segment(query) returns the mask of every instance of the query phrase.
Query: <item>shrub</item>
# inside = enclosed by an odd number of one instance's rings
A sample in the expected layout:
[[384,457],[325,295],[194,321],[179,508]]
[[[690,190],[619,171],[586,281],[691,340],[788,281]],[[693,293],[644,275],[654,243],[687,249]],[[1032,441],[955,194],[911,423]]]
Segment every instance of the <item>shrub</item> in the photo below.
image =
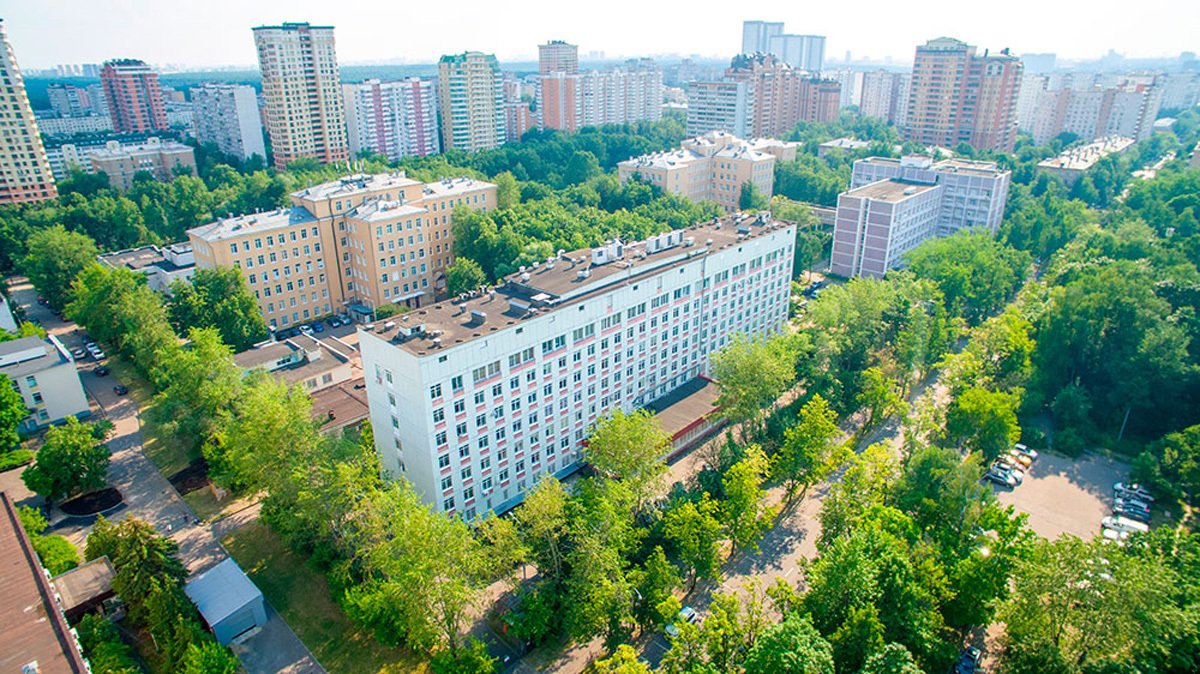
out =
[[11,470],[29,463],[33,460],[35,454],[32,450],[22,449],[17,449],[0,455],[0,472]]
[[53,575],[58,575],[78,566],[80,562],[79,554],[74,545],[65,537],[56,535],[38,536],[32,539],[33,546],[40,558],[43,566]]

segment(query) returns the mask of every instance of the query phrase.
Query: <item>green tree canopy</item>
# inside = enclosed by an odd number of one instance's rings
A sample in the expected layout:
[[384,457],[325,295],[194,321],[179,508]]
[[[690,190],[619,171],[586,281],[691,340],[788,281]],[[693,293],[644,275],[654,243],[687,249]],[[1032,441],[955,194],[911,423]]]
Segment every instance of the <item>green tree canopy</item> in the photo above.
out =
[[59,225],[32,233],[27,242],[27,253],[22,265],[23,271],[40,294],[55,308],[63,308],[70,300],[70,289],[75,276],[90,264],[94,264],[98,251],[94,241],[85,234],[70,231]]
[[834,664],[831,646],[818,632],[807,617],[793,614],[781,622],[767,629],[759,638],[747,656],[745,666],[745,674],[777,674],[784,672],[799,674],[834,674]]
[[5,375],[0,374],[0,452],[7,452],[17,447],[20,441],[20,437],[17,429],[29,413],[22,396],[16,389],[14,383]]
[[449,295],[455,296],[461,293],[478,289],[482,285],[488,280],[479,264],[469,258],[458,256],[446,271],[447,284]]
[[971,232],[961,231],[949,237],[931,239],[907,254],[910,271],[917,277],[935,282],[944,296],[947,309],[953,314],[965,318],[969,324],[974,325],[1001,309],[1021,284],[1031,260],[1028,254],[997,241],[987,232]]
[[234,351],[241,351],[266,338],[267,330],[257,303],[239,268],[235,267],[198,269],[190,281],[178,281],[172,284],[168,315],[177,332],[184,333],[193,328],[215,328]]
[[46,433],[45,442],[36,455],[35,462],[24,471],[21,478],[29,489],[51,500],[56,500],[76,494],[100,489],[105,485],[110,456],[106,446],[97,443],[90,425],[81,423],[73,417],[68,417],[63,425],[51,427]]

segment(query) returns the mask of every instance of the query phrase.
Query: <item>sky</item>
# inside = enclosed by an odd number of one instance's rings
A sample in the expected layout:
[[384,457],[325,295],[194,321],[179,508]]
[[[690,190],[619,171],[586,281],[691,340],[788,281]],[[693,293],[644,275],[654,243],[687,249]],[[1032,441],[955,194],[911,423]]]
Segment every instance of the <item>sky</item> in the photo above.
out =
[[740,50],[742,20],[785,21],[785,32],[827,35],[827,59],[842,60],[848,50],[854,59],[892,60],[898,65],[910,63],[915,45],[944,34],[993,51],[1009,47],[1015,54],[1053,52],[1061,59],[1096,59],[1112,49],[1128,57],[1173,57],[1184,51],[1200,51],[1200,3],[1196,0],[974,0],[759,1],[750,15],[736,3],[707,0],[605,0],[596,3],[565,0],[451,0],[447,2],[381,0],[0,0],[0,13],[22,69],[43,69],[66,63],[97,63],[112,58],[138,58],[154,64],[193,67],[255,65],[251,27],[293,21],[335,26],[340,63],[431,63],[443,54],[474,50],[496,54],[501,61],[536,60],[536,45],[557,38],[579,45],[581,57],[598,50],[609,58],[674,54],[728,58]]

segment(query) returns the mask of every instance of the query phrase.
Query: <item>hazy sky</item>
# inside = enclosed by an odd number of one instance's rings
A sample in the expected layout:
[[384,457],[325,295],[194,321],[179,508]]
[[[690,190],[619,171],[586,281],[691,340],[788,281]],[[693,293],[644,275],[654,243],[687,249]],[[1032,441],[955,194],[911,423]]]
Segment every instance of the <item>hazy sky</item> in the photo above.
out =
[[115,57],[139,58],[152,63],[195,66],[255,64],[251,26],[296,21],[335,25],[339,60],[344,64],[375,61],[432,62],[440,55],[472,49],[496,54],[502,61],[530,60],[536,57],[536,44],[558,38],[580,45],[581,55],[600,50],[610,57],[677,53],[727,57],[739,51],[743,19],[782,20],[787,32],[827,35],[827,58],[842,59],[848,49],[855,58],[894,58],[898,63],[911,62],[914,45],[945,34],[994,51],[1008,47],[1016,53],[1055,52],[1062,58],[1095,58],[1112,49],[1131,57],[1177,56],[1181,51],[1200,51],[1200,0],[820,0],[753,3],[753,14],[746,14],[735,1],[607,0],[583,2],[564,0],[451,0],[447,2],[411,0],[0,0],[0,12],[22,68],[39,69],[62,63],[100,62]]

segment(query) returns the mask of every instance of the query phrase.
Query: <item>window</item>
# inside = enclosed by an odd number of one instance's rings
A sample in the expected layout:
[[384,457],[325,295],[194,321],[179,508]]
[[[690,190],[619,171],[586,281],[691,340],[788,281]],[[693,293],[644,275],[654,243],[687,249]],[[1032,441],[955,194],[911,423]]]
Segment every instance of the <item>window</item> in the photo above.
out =
[[471,468],[468,466],[461,469],[460,474],[461,479],[465,481],[471,478],[472,473],[471,472]]
[[451,378],[451,386],[453,391],[457,392],[463,390],[463,379],[461,375],[458,375]]
[[441,482],[441,486],[442,490],[446,490],[451,489],[452,485],[452,478],[449,476],[447,476],[442,478]]
[[438,459],[438,464],[439,468],[444,468],[450,466],[450,456],[447,454],[443,455],[440,455]]
[[434,423],[439,423],[443,421],[445,417],[444,412],[444,408],[438,408],[433,411],[433,419]]
[[440,446],[446,444],[447,440],[447,435],[445,431],[439,431],[435,436],[435,445]]
[[465,410],[465,402],[462,400],[456,400],[453,407],[455,414],[463,413]]
[[455,502],[453,497],[449,497],[443,501],[443,510],[448,511],[454,510],[455,506]]
[[431,399],[436,399],[442,397],[442,388],[440,383],[434,385],[430,387],[430,395]]

